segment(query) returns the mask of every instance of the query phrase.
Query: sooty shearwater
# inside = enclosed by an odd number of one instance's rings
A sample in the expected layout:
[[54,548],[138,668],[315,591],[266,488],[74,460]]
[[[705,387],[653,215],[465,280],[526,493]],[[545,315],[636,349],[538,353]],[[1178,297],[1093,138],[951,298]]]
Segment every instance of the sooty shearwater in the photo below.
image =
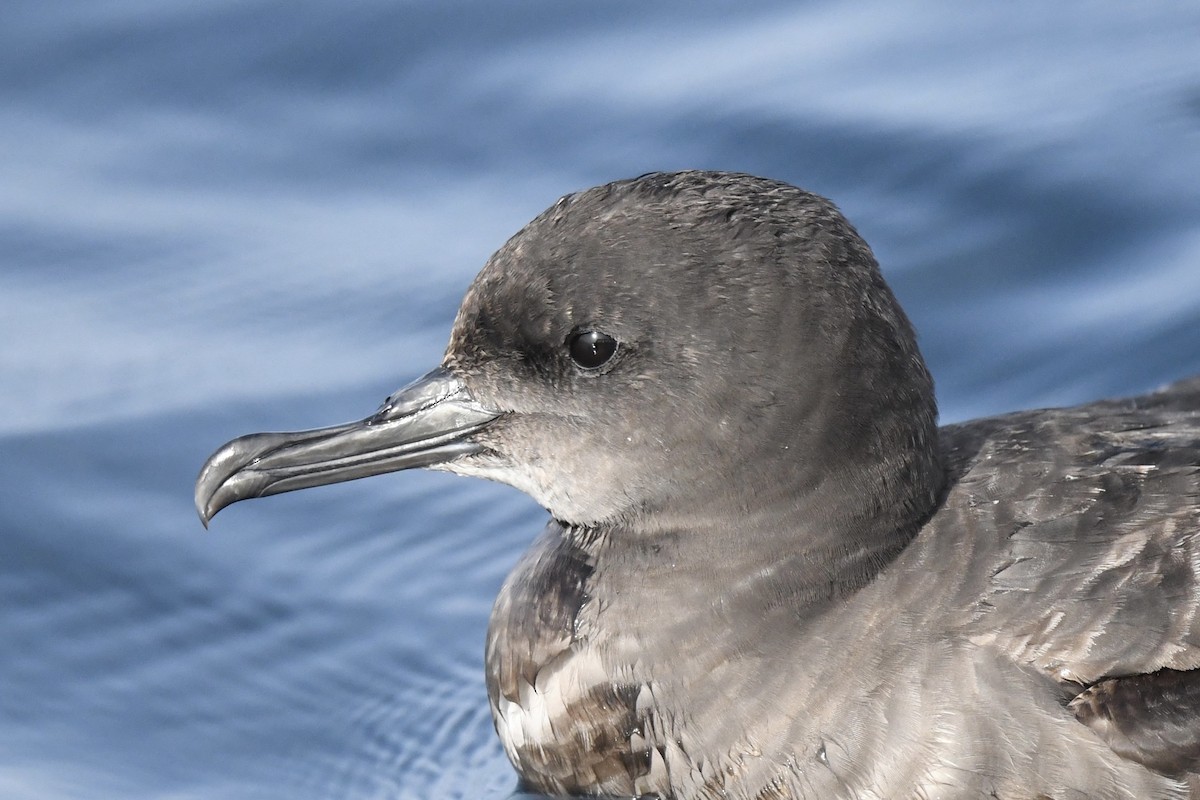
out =
[[938,428],[932,383],[907,321],[864,242],[830,202],[784,183],[737,173],[648,174],[564,197],[507,242],[487,263],[463,299],[443,362],[361,422],[306,432],[254,434],[228,442],[209,459],[197,480],[196,503],[204,522],[234,501],[412,467],[426,467],[502,481],[531,495],[550,512],[551,521],[509,576],[494,606],[486,646],[487,685],[496,729],[525,786],[550,794],[656,795],[665,798],[1200,798],[1200,377],[1143,397],[1072,408],[1023,412]]

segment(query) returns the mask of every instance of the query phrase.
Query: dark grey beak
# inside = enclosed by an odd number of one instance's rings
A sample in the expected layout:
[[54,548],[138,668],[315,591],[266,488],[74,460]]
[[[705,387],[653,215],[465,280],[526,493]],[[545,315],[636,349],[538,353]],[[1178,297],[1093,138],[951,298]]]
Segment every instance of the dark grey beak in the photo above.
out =
[[301,432],[251,434],[232,440],[213,453],[202,468],[195,487],[195,505],[204,525],[220,510],[237,501],[411,468],[432,466],[483,450],[469,437],[501,414],[474,401],[460,380],[447,370],[439,367],[391,396],[373,416],[358,422]]

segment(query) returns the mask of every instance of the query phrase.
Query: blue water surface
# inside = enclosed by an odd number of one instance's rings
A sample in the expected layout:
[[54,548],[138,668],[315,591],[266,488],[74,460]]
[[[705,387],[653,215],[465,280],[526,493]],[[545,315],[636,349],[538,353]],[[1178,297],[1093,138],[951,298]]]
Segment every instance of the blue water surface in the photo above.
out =
[[437,364],[460,296],[491,250],[562,193],[651,170],[698,167],[748,171],[791,181],[835,199],[868,239],[920,332],[947,420],[1142,391],[1200,370],[1200,11],[1194,3],[958,4],[932,2],[483,2],[476,0],[334,3],[5,0],[0,34],[0,798],[508,798],[517,784],[491,730],[482,678],[482,641],[492,597],[545,514],[512,489],[440,475],[407,473],[242,504],[225,511],[205,534],[191,506],[192,482],[207,453],[238,433],[323,425],[366,416],[388,392]]

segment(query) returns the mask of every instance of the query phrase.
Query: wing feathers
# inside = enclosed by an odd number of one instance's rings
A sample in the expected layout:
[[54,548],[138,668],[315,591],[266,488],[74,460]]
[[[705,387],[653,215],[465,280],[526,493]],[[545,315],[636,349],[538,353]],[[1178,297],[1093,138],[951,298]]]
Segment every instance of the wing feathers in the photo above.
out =
[[1121,756],[1137,761],[1152,769],[1171,775],[1200,771],[1200,670],[1183,671],[1161,670],[1154,673],[1105,680],[1090,687],[1071,701],[1070,706],[1078,719],[1096,732]]

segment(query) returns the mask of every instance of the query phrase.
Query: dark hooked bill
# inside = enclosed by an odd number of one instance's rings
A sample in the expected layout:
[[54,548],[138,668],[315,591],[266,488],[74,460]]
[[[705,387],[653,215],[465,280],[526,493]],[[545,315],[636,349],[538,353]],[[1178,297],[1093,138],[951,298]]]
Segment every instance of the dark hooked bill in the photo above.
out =
[[358,422],[307,431],[251,434],[234,439],[215,451],[204,464],[196,483],[195,504],[204,525],[221,509],[240,500],[355,479],[403,469],[436,465],[483,450],[470,436],[501,415],[475,401],[455,374],[439,367],[392,395],[374,415]]

